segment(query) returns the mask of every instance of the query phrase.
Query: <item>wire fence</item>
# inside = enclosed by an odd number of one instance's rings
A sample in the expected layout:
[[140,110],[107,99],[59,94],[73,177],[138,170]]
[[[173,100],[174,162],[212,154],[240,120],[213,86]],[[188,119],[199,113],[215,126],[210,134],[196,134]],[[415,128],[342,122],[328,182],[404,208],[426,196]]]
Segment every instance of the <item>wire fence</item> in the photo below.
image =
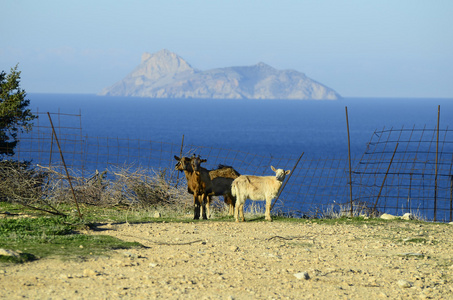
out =
[[356,188],[357,200],[368,202],[381,209],[399,212],[418,211],[430,219],[443,221],[452,220],[453,196],[453,179],[452,175],[453,153],[453,131],[446,129],[430,129],[426,128],[418,129],[414,128],[386,129],[374,132],[366,150],[354,170],[354,180],[353,184]]
[[[83,176],[89,176],[96,170],[102,171],[112,167],[143,168],[153,172],[165,170],[166,178],[176,184],[185,184],[185,179],[174,168],[176,161],[173,156],[189,156],[195,153],[208,160],[205,166],[208,170],[215,168],[220,164],[232,166],[241,174],[264,175],[271,175],[270,165],[293,171],[274,208],[279,213],[295,217],[317,217],[325,215],[327,211],[338,213],[346,213],[357,208],[366,213],[381,213],[402,214],[408,212],[415,213],[428,220],[441,221],[452,221],[453,203],[453,177],[452,173],[453,155],[453,133],[450,129],[408,128],[379,130],[374,132],[362,156],[351,159],[351,170],[348,157],[311,157],[309,153],[301,157],[287,156],[266,156],[235,150],[185,144],[183,135],[180,144],[128,138],[92,137],[82,134],[81,114],[63,114],[59,112],[48,115],[38,111],[39,118],[31,132],[19,136],[20,142],[15,150],[14,159],[29,161],[33,164],[55,168],[63,168],[59,148],[68,168],[76,171]],[[55,135],[53,133],[49,118],[53,120]]]

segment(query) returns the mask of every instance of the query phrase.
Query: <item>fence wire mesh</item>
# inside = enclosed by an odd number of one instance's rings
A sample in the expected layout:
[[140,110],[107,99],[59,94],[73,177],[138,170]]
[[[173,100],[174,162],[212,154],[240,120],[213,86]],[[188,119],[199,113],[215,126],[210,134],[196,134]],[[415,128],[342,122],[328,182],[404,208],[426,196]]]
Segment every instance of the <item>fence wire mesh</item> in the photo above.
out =
[[[453,203],[453,177],[452,173],[453,153],[453,142],[452,131],[448,129],[413,128],[396,129],[392,128],[379,130],[374,132],[362,156],[351,159],[351,182],[348,157],[312,157],[308,152],[304,155],[293,172],[274,208],[279,213],[295,217],[314,217],[325,216],[329,213],[346,214],[353,210],[362,213],[382,213],[401,214],[407,212],[415,213],[428,220],[452,221]],[[47,113],[37,112],[38,120],[31,131],[20,135],[13,159],[24,161],[31,161],[33,165],[45,166],[59,169],[63,167],[56,141],[58,139],[65,162],[69,169],[88,178],[97,170],[102,171],[112,167],[136,167],[154,172],[164,170],[168,180],[177,184],[185,184],[185,178],[173,170],[176,162],[174,156],[189,156],[195,153],[208,160],[205,168],[212,169],[221,164],[234,167],[240,174],[263,175],[272,175],[271,165],[291,171],[300,157],[288,156],[265,156],[237,150],[185,144],[183,136],[181,143],[170,143],[147,140],[113,137],[94,137],[82,134],[81,114],[63,114],[59,112],[50,114],[55,128],[56,138],[53,133]],[[352,198],[350,191],[352,185]]]
[[452,166],[453,160],[452,131],[447,129],[429,129],[425,127],[421,129],[412,128],[408,129],[385,129],[374,132],[366,150],[354,170],[354,180],[353,184],[356,188],[357,200],[369,202],[380,209],[385,211],[389,210],[395,212],[419,211],[433,220],[452,220]]

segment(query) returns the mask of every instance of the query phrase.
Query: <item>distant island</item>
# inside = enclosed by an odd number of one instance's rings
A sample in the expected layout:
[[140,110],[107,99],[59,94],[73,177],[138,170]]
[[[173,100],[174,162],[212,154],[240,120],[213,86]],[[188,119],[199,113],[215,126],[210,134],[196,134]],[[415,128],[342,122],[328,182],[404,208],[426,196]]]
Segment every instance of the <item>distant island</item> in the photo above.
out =
[[195,69],[183,59],[173,52],[164,49],[154,54],[146,53],[142,55],[141,62],[132,72],[123,79],[110,87],[104,89],[99,95],[110,96],[127,96],[157,98],[204,98],[227,99],[287,99],[302,100],[306,99],[323,100],[335,100],[342,97],[332,89],[311,79],[304,74],[293,70],[278,70],[262,62],[252,66],[247,66],[220,68],[203,71]]

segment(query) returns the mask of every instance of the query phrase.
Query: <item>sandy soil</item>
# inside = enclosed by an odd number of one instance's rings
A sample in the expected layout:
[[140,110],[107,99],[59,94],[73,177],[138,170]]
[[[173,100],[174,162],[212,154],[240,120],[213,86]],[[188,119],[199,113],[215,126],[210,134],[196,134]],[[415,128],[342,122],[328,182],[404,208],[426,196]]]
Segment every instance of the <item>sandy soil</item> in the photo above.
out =
[[107,234],[129,241],[137,241],[148,247],[143,249],[123,250],[114,251],[110,257],[94,257],[83,260],[63,262],[59,259],[44,259],[22,265],[0,266],[0,299],[7,299],[133,299],[334,299],[453,299],[453,225],[401,223],[389,222],[384,225],[320,225],[310,222],[299,224],[280,222],[250,222],[242,223],[207,221],[187,223],[107,224],[87,234]]

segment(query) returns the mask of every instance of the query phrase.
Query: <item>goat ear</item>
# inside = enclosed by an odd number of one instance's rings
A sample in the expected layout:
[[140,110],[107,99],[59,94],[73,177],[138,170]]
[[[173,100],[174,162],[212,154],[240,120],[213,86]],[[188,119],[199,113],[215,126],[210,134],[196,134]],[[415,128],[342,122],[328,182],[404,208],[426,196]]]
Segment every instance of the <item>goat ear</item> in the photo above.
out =
[[202,163],[207,162],[207,159],[203,159],[199,162]]
[[175,155],[175,157],[174,155],[175,160],[180,161],[181,159]]
[[285,174],[287,175],[292,171],[288,170],[284,172],[286,173]]
[[276,170],[272,165],[271,167],[272,171],[276,172]]

